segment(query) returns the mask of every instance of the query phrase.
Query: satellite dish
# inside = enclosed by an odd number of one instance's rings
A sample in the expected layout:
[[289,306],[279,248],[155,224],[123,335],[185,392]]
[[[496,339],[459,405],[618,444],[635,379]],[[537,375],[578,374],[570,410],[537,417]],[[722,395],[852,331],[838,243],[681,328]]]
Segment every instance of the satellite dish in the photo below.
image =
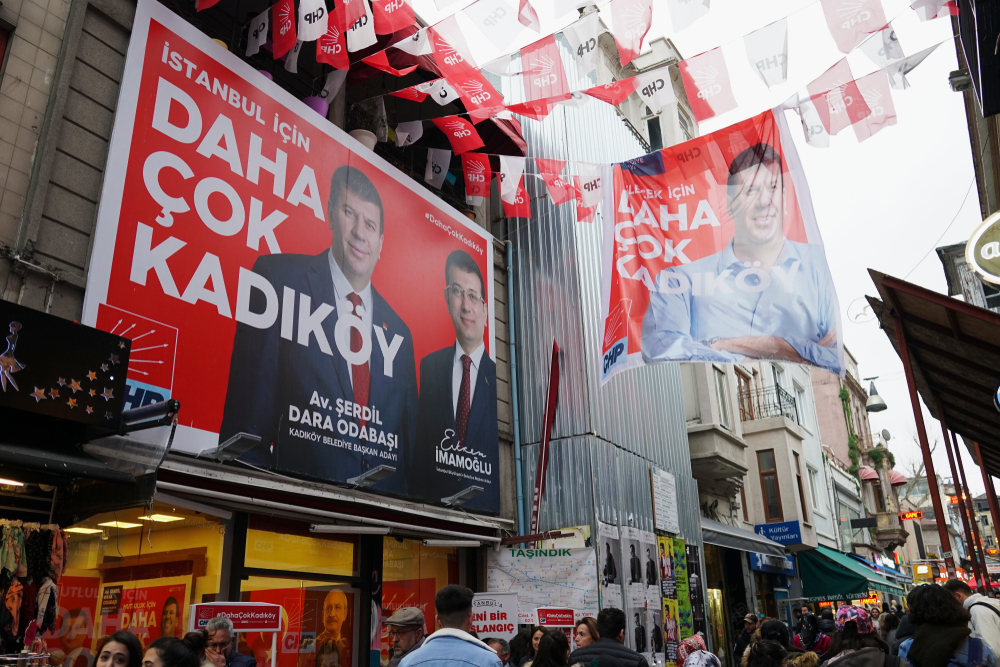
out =
[[890,433],[887,429],[883,429],[881,432],[882,437],[886,442],[890,441],[891,437]]

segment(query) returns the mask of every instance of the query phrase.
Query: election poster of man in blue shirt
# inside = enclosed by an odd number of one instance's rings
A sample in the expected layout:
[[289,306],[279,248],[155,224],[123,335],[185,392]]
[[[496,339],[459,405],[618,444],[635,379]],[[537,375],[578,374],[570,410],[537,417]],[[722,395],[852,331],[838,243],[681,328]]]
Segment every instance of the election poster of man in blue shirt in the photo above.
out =
[[604,220],[614,222],[604,227],[602,383],[621,370],[659,362],[738,362],[751,359],[779,360],[814,365],[841,375],[844,367],[843,348],[839,340],[839,307],[802,168],[781,112],[770,111],[711,134],[626,162],[609,166],[605,172]]

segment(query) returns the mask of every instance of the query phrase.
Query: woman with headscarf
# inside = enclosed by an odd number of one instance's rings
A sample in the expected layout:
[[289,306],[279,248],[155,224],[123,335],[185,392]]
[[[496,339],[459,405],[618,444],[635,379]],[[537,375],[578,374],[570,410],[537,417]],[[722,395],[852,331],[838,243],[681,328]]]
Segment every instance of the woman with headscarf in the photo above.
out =
[[707,645],[702,634],[699,632],[679,642],[676,654],[676,667],[683,667],[688,657],[697,652],[702,651],[707,651]]
[[819,623],[819,619],[812,613],[802,615],[802,629],[793,639],[793,645],[798,648],[804,651],[812,651],[821,656],[826,653],[832,641],[831,637],[820,630]]
[[968,626],[970,615],[950,592],[937,584],[919,585],[907,594],[908,615],[915,628],[914,636],[901,642],[898,655],[915,667],[998,667],[998,661],[990,648],[981,640],[970,636],[971,632]]
[[835,620],[837,632],[826,654],[822,667],[909,667],[905,660],[889,655],[889,648],[876,634],[870,613],[860,606],[845,605],[838,609]]

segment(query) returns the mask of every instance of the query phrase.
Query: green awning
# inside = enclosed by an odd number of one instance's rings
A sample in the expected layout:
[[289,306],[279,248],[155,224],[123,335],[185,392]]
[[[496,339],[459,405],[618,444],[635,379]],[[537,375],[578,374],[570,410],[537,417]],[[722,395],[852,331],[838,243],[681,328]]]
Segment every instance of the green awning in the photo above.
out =
[[903,588],[880,576],[848,556],[820,545],[816,549],[797,553],[804,595],[808,601],[864,599],[871,590],[902,596],[904,592]]

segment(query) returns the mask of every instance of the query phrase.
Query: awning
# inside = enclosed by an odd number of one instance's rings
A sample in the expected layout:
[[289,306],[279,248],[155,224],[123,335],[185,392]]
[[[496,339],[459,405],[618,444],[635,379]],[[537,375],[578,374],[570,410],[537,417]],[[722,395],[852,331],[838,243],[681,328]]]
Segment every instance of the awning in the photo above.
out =
[[887,580],[845,554],[818,545],[816,550],[799,552],[798,559],[804,595],[810,601],[864,599],[870,591],[878,591],[901,596],[905,593],[902,587]]
[[703,541],[709,544],[755,553],[760,553],[785,557],[786,551],[782,545],[774,541],[750,531],[735,527],[702,517],[701,522]]
[[866,466],[861,466],[859,469],[859,474],[862,481],[878,481],[879,479],[878,473],[870,467]]
[[906,485],[909,482],[904,474],[895,470],[889,470],[889,477],[890,485],[894,487]]

